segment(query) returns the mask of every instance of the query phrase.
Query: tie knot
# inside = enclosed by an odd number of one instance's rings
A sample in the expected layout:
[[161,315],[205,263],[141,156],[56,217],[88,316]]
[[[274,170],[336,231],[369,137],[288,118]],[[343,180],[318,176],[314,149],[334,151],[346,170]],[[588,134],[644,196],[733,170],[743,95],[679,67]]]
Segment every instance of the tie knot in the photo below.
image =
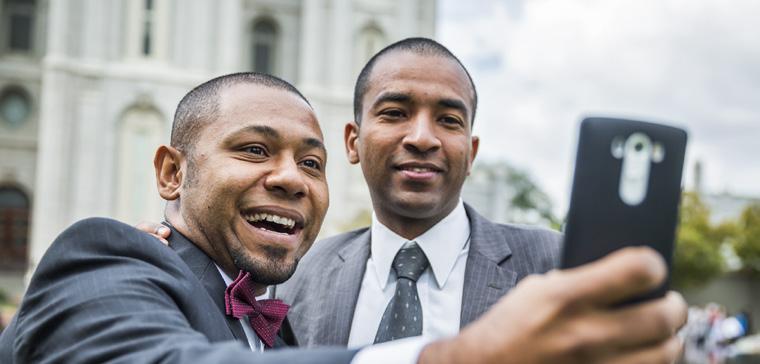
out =
[[288,312],[289,306],[283,303],[279,300],[269,299],[257,301],[255,296],[254,289],[255,284],[253,280],[252,275],[248,272],[240,271],[238,277],[229,285],[225,291],[225,297],[226,315],[239,319],[247,316],[249,322],[254,331],[257,335],[267,347],[273,347],[275,343],[275,338]]
[[393,263],[393,268],[396,273],[398,278],[406,278],[416,282],[428,266],[429,262],[421,248],[414,242],[406,243],[395,257]]

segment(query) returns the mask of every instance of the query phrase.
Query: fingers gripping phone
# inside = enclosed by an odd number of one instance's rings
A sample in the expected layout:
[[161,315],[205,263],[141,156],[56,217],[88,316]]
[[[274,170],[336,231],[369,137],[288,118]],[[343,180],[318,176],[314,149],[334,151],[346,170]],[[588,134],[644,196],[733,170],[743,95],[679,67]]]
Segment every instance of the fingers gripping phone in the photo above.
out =
[[[657,250],[671,268],[681,189],[681,183],[687,136],[686,131],[674,127],[639,121],[595,117],[583,120],[581,124],[571,198],[565,231],[565,240],[562,257],[562,268],[571,268],[593,261],[623,247],[647,245]],[[669,272],[667,282],[655,291],[633,301],[639,301],[664,295],[668,289],[670,278]]]

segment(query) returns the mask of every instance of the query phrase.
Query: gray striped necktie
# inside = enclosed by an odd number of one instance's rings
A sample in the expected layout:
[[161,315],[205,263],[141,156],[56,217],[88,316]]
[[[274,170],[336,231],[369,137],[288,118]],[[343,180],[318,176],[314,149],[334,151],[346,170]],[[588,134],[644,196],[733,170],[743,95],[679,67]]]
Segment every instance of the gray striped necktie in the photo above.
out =
[[417,280],[429,265],[427,258],[421,248],[414,241],[405,244],[395,257],[392,266],[397,276],[396,287],[394,295],[387,307],[380,322],[374,343],[379,343],[422,334],[422,311],[416,284]]

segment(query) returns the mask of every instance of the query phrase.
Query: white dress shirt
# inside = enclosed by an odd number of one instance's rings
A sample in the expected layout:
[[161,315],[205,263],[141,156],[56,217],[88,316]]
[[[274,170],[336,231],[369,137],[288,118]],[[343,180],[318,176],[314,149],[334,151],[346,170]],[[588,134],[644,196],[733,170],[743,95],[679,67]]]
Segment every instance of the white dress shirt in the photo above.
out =
[[[396,358],[390,361],[397,364],[415,364],[422,349],[430,341],[418,337],[394,341],[378,345],[370,346],[364,348],[358,352],[356,356],[352,359],[351,364],[386,364],[388,358]],[[241,324],[249,346],[252,351],[264,351],[264,345],[250,325],[246,316],[238,320]],[[214,264],[228,287],[233,281],[219,266]],[[256,297],[257,300],[270,298],[270,292],[268,287],[267,291],[262,295]]]
[[396,275],[392,268],[393,259],[400,248],[409,241],[415,241],[424,252],[431,266],[424,271],[417,282],[417,287],[423,314],[423,324],[422,335],[426,342],[438,338],[457,335],[460,327],[461,307],[466,261],[468,255],[470,230],[469,222],[461,199],[456,208],[447,216],[423,234],[412,240],[407,240],[393,232],[379,222],[374,214],[372,218],[370,256],[367,263],[352,322],[348,343],[348,347],[355,348],[373,343],[382,316],[395,291]]

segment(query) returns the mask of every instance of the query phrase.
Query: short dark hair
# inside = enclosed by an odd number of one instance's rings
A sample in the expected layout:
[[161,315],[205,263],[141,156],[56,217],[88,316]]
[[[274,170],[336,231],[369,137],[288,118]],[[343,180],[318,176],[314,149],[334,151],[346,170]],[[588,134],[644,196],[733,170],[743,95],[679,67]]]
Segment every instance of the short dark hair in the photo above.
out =
[[354,109],[354,117],[357,124],[361,124],[361,116],[363,105],[363,98],[369,88],[370,77],[375,64],[385,55],[398,51],[405,51],[424,56],[438,56],[455,61],[464,71],[467,76],[469,82],[472,90],[472,109],[471,124],[474,123],[475,113],[477,106],[477,92],[473,81],[467,69],[457,57],[446,47],[432,39],[419,37],[414,37],[401,40],[389,45],[381,50],[372,57],[362,69],[355,84],[353,105]]
[[252,72],[240,72],[216,77],[197,86],[185,95],[179,103],[175,113],[172,127],[170,145],[188,154],[192,152],[194,143],[200,131],[208,123],[217,119],[219,110],[219,99],[222,91],[228,87],[242,83],[247,83],[284,90],[292,93],[298,96],[310,105],[307,99],[291,84],[275,76],[267,74]]

